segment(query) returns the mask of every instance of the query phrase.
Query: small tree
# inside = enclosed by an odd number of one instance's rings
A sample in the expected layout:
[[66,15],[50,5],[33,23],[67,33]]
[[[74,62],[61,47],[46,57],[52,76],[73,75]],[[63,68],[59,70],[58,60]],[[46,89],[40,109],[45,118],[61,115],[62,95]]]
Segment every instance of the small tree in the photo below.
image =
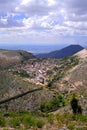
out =
[[74,93],[71,101],[71,106],[74,114],[82,114],[82,109],[80,105],[78,103],[79,100],[78,99]]

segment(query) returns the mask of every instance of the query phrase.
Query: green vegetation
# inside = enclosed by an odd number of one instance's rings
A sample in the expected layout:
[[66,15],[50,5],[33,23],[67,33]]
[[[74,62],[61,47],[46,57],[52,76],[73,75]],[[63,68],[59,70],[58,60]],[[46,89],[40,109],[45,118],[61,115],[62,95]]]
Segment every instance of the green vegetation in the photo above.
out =
[[77,119],[75,119],[79,122],[87,122],[87,116],[81,115],[77,116]]
[[55,126],[56,129],[61,128],[65,125],[69,130],[76,130],[74,129],[78,130],[82,128],[82,130],[83,130],[84,127],[84,130],[86,130],[87,128],[86,124],[87,122],[87,116],[85,115],[77,115],[77,116],[75,119],[73,114],[66,113],[62,114],[56,113],[58,114],[50,114],[38,112],[14,112],[8,111],[7,113],[3,111],[4,112],[0,112],[0,128],[2,128],[4,129],[4,126],[6,130],[6,126],[8,129],[8,126],[12,128],[18,129],[19,130],[23,130],[32,129],[32,130],[36,129],[38,130],[38,128],[40,129],[44,127],[45,124],[45,126],[49,126],[48,129],[52,128],[51,127],[51,126]]
[[20,112],[22,113],[16,112],[8,112],[8,117],[10,118],[8,118],[2,115],[5,115],[3,113],[5,112],[1,112],[0,115],[0,127],[8,126],[8,125],[13,128],[19,128],[20,130],[21,126],[21,123],[23,125],[25,129],[27,129],[31,127],[36,128],[37,127],[38,128],[42,128],[44,126],[45,122],[42,118],[41,120],[41,117],[38,116],[38,119],[34,114],[27,112]]
[[47,112],[56,110],[61,107],[64,106],[65,106],[65,100],[63,96],[61,95],[57,95],[49,102],[43,102],[40,107],[40,110],[43,112]]
[[42,128],[43,127],[45,123],[44,120],[37,120],[37,126],[38,128]]
[[0,117],[0,126],[3,127],[6,125],[6,121],[4,117]]
[[71,102],[71,106],[74,114],[82,114],[82,109],[80,105],[78,103],[78,99],[76,95],[74,94],[73,94]]
[[47,86],[50,88],[52,87],[53,83],[55,83],[63,78],[67,71],[73,67],[77,65],[78,65],[79,61],[79,58],[76,56],[70,56],[72,57],[68,57],[61,59],[60,67],[57,69],[58,68],[53,69],[56,70],[56,74],[54,76],[49,82]]
[[20,77],[31,78],[33,77],[25,71],[23,70],[19,71],[21,72],[15,71],[12,73],[20,76]]
[[[77,115],[77,118],[76,117],[75,119],[73,114],[65,114],[67,113],[64,114],[60,115],[62,114],[58,114],[56,115],[57,123],[58,127],[62,127],[65,123],[66,124],[66,128],[68,128],[70,130],[76,130],[74,129],[78,130],[76,129],[80,130],[80,126],[82,129],[83,130],[84,129],[85,130],[87,129],[86,122],[87,124],[87,116],[85,115]],[[81,117],[85,120],[77,120],[80,119],[81,119]],[[85,125],[85,129],[84,128]]]
[[58,71],[54,77],[48,84],[47,86],[50,88],[54,82],[55,82],[59,80],[63,77],[64,73],[62,71]]
[[49,114],[47,118],[48,118],[48,122],[51,124],[53,124],[53,123],[55,119],[53,114]]
[[21,123],[21,120],[20,119],[16,117],[12,117],[10,120],[10,126],[14,128],[19,127]]
[[74,130],[75,128],[75,122],[71,121],[72,122],[69,122],[67,126],[69,130]]
[[35,127],[37,123],[37,121],[34,117],[33,118],[31,114],[27,114],[29,115],[25,115],[23,121],[24,125],[28,128],[30,126],[31,128],[31,126]]

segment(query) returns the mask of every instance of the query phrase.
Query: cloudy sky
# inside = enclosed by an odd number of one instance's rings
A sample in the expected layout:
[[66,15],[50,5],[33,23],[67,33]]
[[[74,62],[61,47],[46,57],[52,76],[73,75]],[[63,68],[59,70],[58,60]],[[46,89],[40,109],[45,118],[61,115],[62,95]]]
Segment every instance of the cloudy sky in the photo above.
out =
[[44,45],[59,44],[82,44],[86,45],[87,41],[87,0],[0,0],[0,44],[26,44]]

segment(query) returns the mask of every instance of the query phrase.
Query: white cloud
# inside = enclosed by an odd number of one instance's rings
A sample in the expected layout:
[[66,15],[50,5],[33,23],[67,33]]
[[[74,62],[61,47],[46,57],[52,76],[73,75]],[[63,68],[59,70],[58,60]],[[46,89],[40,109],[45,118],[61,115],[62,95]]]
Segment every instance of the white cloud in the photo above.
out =
[[7,23],[7,19],[5,18],[1,18],[0,21],[1,23],[6,25]]
[[32,1],[33,0],[23,0],[21,3],[21,5],[25,5]]
[[51,6],[55,5],[56,3],[56,1],[54,0],[48,0],[48,5]]
[[19,43],[24,42],[28,43],[29,42],[34,43],[32,42],[39,43],[44,43],[42,42],[49,43],[57,43],[61,42],[62,43],[66,42],[70,42],[70,38],[74,43],[75,41],[75,39],[70,37],[81,36],[86,36],[87,34],[87,1],[85,0],[81,1],[81,0],[56,0],[0,0],[0,43],[9,42]]

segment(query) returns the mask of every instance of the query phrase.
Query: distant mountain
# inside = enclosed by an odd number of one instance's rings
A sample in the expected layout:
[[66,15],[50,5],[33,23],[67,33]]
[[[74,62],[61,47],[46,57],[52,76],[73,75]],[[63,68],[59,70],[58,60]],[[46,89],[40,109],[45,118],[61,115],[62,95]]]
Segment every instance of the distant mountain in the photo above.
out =
[[21,50],[10,50],[0,49],[0,67],[5,67],[13,64],[20,63],[23,61],[27,60],[31,58],[32,58],[36,57],[32,55],[34,54]]
[[84,49],[82,46],[78,45],[71,45],[69,46],[64,48],[60,50],[58,50],[48,53],[43,54],[39,54],[35,57],[42,58],[58,58],[56,59],[62,58],[73,55],[74,54]]

